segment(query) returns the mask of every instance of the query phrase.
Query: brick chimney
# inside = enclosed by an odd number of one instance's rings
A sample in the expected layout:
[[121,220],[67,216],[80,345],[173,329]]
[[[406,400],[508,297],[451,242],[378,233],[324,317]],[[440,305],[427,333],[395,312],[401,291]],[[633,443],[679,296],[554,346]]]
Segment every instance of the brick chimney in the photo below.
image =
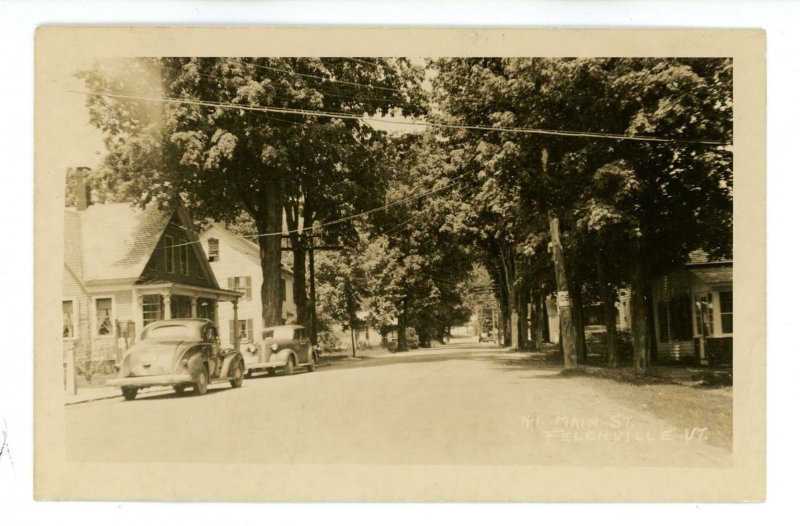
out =
[[91,192],[87,180],[87,175],[90,170],[88,167],[79,167],[75,168],[69,168],[67,171],[68,186],[70,183],[70,179],[74,179],[75,205],[78,211],[85,210],[91,203]]

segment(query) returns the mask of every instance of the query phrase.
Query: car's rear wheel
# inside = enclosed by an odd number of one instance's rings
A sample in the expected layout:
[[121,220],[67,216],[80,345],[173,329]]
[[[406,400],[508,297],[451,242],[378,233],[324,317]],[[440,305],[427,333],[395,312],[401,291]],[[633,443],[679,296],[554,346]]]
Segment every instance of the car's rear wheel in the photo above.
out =
[[293,374],[295,365],[294,358],[293,356],[289,356],[289,357],[284,368],[284,375],[289,376]]
[[123,387],[122,390],[122,394],[125,399],[126,400],[130,401],[135,399],[138,393],[138,388],[134,387]]
[[193,390],[195,395],[203,395],[207,392],[208,386],[208,372],[207,367],[203,366],[200,371],[197,379],[193,385]]
[[307,367],[308,372],[312,372],[315,370],[316,366],[316,355],[314,352],[310,352],[310,359],[309,363]]
[[242,386],[243,382],[244,371],[244,367],[241,362],[237,362],[234,367],[234,371],[230,381],[231,386],[234,388],[238,388]]

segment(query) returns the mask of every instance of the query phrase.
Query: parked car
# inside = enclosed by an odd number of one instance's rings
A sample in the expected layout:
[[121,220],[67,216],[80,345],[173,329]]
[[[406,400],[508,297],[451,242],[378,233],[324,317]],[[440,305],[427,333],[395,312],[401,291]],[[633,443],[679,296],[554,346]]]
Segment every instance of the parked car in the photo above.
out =
[[106,384],[120,387],[125,400],[133,400],[141,388],[170,385],[180,394],[189,386],[198,395],[205,394],[209,383],[227,381],[235,388],[242,386],[244,371],[244,358],[241,353],[233,349],[221,350],[217,327],[208,319],[171,319],[150,323],[143,330],[139,341],[126,352],[121,361],[117,377]]
[[263,330],[261,345],[256,347],[255,352],[245,352],[245,373],[249,378],[254,372],[265,371],[270,375],[280,370],[285,375],[292,375],[296,367],[306,367],[309,372],[314,371],[319,359],[317,351],[312,345],[305,327],[298,325],[271,326]]

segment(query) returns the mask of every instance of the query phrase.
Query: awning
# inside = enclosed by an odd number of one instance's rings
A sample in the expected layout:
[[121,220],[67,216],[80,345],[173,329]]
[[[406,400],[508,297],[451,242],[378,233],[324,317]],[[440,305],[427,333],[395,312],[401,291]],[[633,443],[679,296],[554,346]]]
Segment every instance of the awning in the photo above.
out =
[[134,286],[135,289],[142,292],[168,292],[172,294],[200,297],[204,297],[221,301],[235,301],[242,297],[242,293],[238,291],[197,286],[171,282],[161,281],[155,281],[144,284],[139,284]]
[[708,267],[693,267],[689,269],[692,275],[709,285],[732,284],[733,275],[732,274],[733,269],[732,266],[712,266]]

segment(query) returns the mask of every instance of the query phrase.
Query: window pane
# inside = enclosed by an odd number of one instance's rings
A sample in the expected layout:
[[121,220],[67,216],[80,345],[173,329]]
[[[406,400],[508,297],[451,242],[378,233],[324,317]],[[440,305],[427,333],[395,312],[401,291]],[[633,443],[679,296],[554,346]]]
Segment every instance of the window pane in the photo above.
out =
[[208,238],[208,258],[210,262],[219,261],[219,240],[215,238]]
[[725,333],[733,333],[733,298],[732,291],[721,291],[719,294],[720,309],[722,332]]
[[74,328],[73,301],[62,301],[63,323],[63,338],[70,338],[74,337]]
[[104,336],[113,334],[113,329],[111,317],[112,301],[110,298],[96,299],[96,319],[97,335]]
[[142,295],[142,306],[143,324],[146,326],[154,321],[163,319],[162,310],[162,300],[161,295],[157,294],[152,295]]

